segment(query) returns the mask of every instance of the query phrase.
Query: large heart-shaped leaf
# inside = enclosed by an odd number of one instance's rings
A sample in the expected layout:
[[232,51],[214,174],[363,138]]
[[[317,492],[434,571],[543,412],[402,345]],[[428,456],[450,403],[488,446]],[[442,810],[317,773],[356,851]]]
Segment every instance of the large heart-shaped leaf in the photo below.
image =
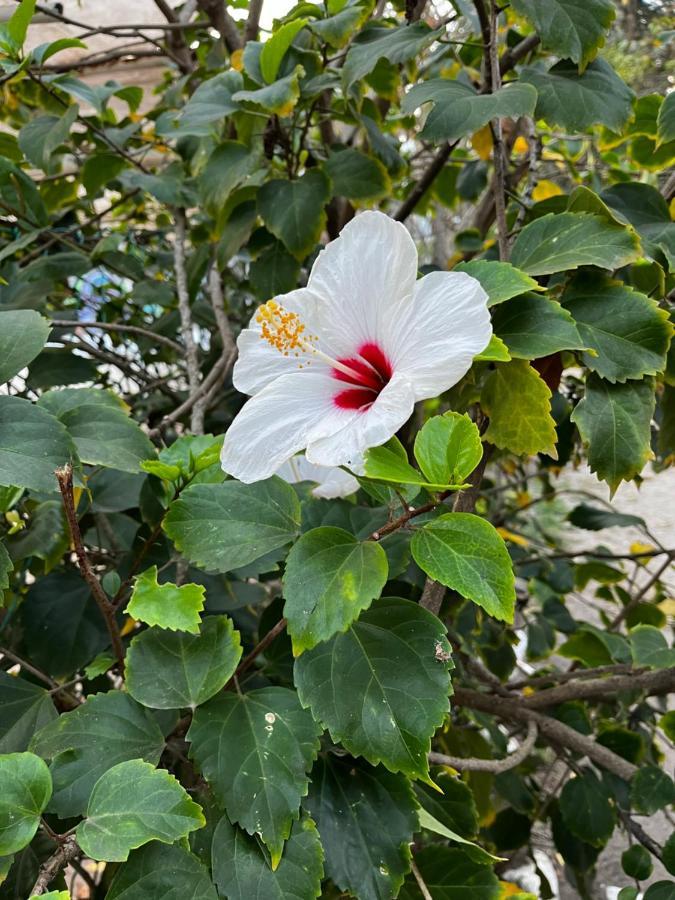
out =
[[4,755],[0,756],[0,856],[10,855],[17,852],[30,843],[38,829],[41,814],[48,804],[52,791],[52,784],[48,768],[41,758],[31,753],[23,752]]
[[4,383],[26,366],[35,358],[42,349],[50,332],[50,325],[40,314],[33,310],[8,310],[0,313],[0,384]]
[[258,192],[258,209],[266,226],[287,248],[297,259],[302,259],[312,250],[319,238],[325,223],[324,206],[330,197],[329,182],[325,175],[317,170],[310,170],[295,182],[276,179],[267,182]]
[[133,852],[126,863],[117,869],[106,895],[106,900],[147,900],[152,897],[174,900],[217,900],[217,893],[212,883],[208,870],[198,858],[176,844],[169,846],[159,842],[152,842]]

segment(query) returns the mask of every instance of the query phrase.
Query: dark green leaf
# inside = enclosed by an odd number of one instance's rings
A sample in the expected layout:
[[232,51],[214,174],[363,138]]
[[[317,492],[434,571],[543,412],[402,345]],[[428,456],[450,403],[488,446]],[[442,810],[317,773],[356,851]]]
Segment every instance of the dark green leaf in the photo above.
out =
[[640,767],[631,782],[631,805],[637,814],[650,815],[675,802],[675,785],[670,777],[664,771],[653,765]]
[[232,69],[200,83],[184,107],[179,117],[176,130],[181,135],[208,136],[213,133],[217,124],[239,109],[239,104],[232,99],[234,94],[243,88],[243,79],[240,73]]
[[541,36],[543,46],[558,56],[571,59],[583,70],[588,62],[595,57],[597,51],[604,43],[606,33],[615,17],[615,9],[612,0],[589,0],[583,4],[575,0],[551,0],[545,5],[535,0],[513,0],[512,6],[515,11],[529,20]]
[[509,554],[502,538],[491,524],[481,517],[468,513],[449,513],[434,519],[415,532],[411,545],[411,551],[416,562],[428,576],[452,589],[481,606],[490,615],[503,621],[512,622],[515,603],[514,575]]
[[643,518],[633,515],[616,512],[610,509],[594,507],[584,503],[575,507],[568,516],[568,520],[573,526],[592,531],[596,531],[611,527],[639,527],[645,524]]
[[26,750],[34,733],[57,717],[56,710],[49,694],[45,689],[33,684],[18,676],[14,677],[0,671],[0,754],[19,752]]
[[31,743],[31,750],[46,759],[52,759],[51,770],[55,790],[49,809],[61,817],[69,817],[84,813],[94,784],[112,766],[123,761],[141,758],[154,764],[158,762],[164,746],[163,736],[152,714],[120,690],[106,693],[90,696],[84,704],[73,711],[63,714],[36,733]]
[[25,487],[32,490],[52,492],[57,490],[54,470],[72,460],[77,460],[76,449],[62,423],[44,410],[26,400],[11,396],[0,396],[0,484]]
[[208,211],[215,215],[221,211],[226,201],[233,190],[244,182],[258,162],[257,158],[245,144],[237,141],[226,141],[215,148],[209,159],[200,178],[201,196]]
[[550,125],[559,125],[573,132],[585,131],[594,125],[603,124],[614,131],[620,131],[631,115],[633,92],[622,80],[605,59],[595,59],[580,76],[575,64],[569,60],[562,60],[547,71],[528,66],[521,72],[521,78],[535,87],[539,91],[535,117],[545,119]]
[[664,98],[659,110],[658,117],[658,143],[661,144],[673,141],[675,140],[675,97],[671,91]]
[[117,870],[106,895],[106,900],[148,900],[154,898],[167,900],[217,900],[217,894],[207,869],[198,858],[176,844],[170,846],[157,842],[152,842],[132,853],[126,863]]
[[262,301],[266,301],[270,298],[293,290],[297,284],[300,265],[295,257],[287,251],[281,241],[276,241],[251,263],[249,271],[249,279],[257,297]]
[[293,821],[297,816],[301,798],[306,794],[308,781],[307,773],[318,751],[320,728],[302,707],[295,692],[282,687],[267,687],[244,694],[222,693],[196,710],[186,739],[192,743],[190,753],[230,818],[251,834],[258,833],[270,850],[274,867],[278,862]]
[[[471,857],[468,850],[437,845],[425,848],[415,854],[415,861],[423,879],[434,900],[497,900],[502,894],[498,879],[490,867],[476,862]],[[409,876],[399,896],[400,900],[423,900],[423,896],[415,879]]]
[[638,880],[642,880],[647,878],[651,875],[653,868],[651,857],[648,851],[638,843],[623,852],[621,859],[622,867],[625,874]]
[[67,140],[70,130],[78,115],[79,109],[77,105],[71,105],[62,116],[46,115],[38,116],[26,124],[19,133],[18,138],[19,147],[31,163],[45,171],[49,171],[54,152],[60,144]]
[[492,260],[472,260],[468,262],[462,262],[454,267],[453,271],[465,272],[478,280],[489,296],[488,306],[494,306],[512,298],[530,291],[543,290],[535,280],[509,263]]
[[257,841],[232,824],[223,815],[214,832],[212,851],[213,878],[222,896],[232,900],[285,900],[292,897],[301,900],[311,900],[321,895],[321,881],[323,874],[323,851],[314,822],[305,816],[293,823],[290,836],[284,847],[283,855],[277,867],[273,869],[270,861]]
[[360,33],[359,40],[352,43],[342,69],[343,82],[345,91],[372,72],[381,58],[394,65],[403,63],[419,54],[439,36],[439,32],[432,30],[425,22],[416,22],[411,24],[392,28],[374,25]]
[[234,631],[231,620],[226,616],[210,616],[205,619],[199,634],[188,634],[184,632],[168,633],[160,628],[152,628],[143,632],[132,640],[127,657],[127,688],[132,697],[145,706],[158,709],[195,708],[215,695],[233,675],[242,653],[238,632]]
[[611,270],[632,262],[639,256],[639,243],[635,233],[616,223],[611,222],[596,215],[566,212],[558,214],[548,214],[532,221],[518,235],[512,250],[512,263],[532,275],[543,275],[577,268],[584,265],[592,265]]
[[300,505],[294,489],[276,476],[268,480],[249,485],[233,481],[217,485],[196,485],[188,487],[171,506],[163,527],[178,549],[194,564],[211,571],[224,573],[244,566],[293,541],[299,531]]
[[93,859],[109,861],[125,861],[131,851],[155,839],[170,844],[205,825],[205,820],[200,806],[192,800],[177,780],[165,770],[158,770],[152,765],[139,759],[132,759],[109,768],[96,783],[90,796],[85,820],[77,826],[77,840],[84,853]]
[[512,357],[528,359],[533,359],[550,355],[564,349],[580,349],[588,346],[576,327],[573,317],[557,302],[534,293],[528,293],[511,299],[498,307],[492,314],[493,327],[496,335],[504,341]]
[[414,800],[409,783],[404,777],[390,773],[381,767],[374,768],[351,760],[341,760],[329,755],[318,760],[312,772],[312,783],[306,805],[316,822],[324,849],[326,873],[339,889],[363,900],[387,900],[396,896],[410,865],[410,845],[417,823]]
[[292,73],[270,84],[260,88],[249,90],[241,90],[234,94],[232,99],[236,103],[249,103],[282,117],[290,116],[300,96],[300,79],[304,73],[303,67],[298,65]]
[[448,666],[450,652],[443,626],[437,618],[416,604],[402,599],[386,599],[374,603],[348,631],[302,654],[295,662],[294,676],[301,702],[310,707],[315,718],[328,728],[334,740],[341,742],[354,756],[362,756],[374,765],[381,762],[394,772],[400,771],[425,781],[429,779],[427,756],[432,735],[448,713],[450,685]]
[[315,246],[325,225],[325,217],[324,206],[330,197],[329,182],[325,175],[317,170],[310,170],[294,182],[276,179],[267,182],[258,192],[258,209],[267,228],[284,243],[288,250],[299,259],[304,258]]
[[606,380],[613,382],[639,378],[663,371],[666,364],[666,356],[673,329],[666,310],[661,309],[656,301],[620,283],[598,276],[585,276],[574,280],[563,296],[562,303],[576,321],[585,346],[596,352],[581,354],[585,365]]
[[566,782],[560,796],[560,811],[567,828],[582,841],[597,847],[604,846],[611,836],[614,829],[616,816],[611,801],[611,796],[605,784],[592,771],[588,770],[581,775],[573,778]]
[[344,150],[330,154],[324,166],[324,170],[331,180],[333,195],[342,196],[354,201],[367,200],[376,200],[391,192],[391,183],[387,171],[381,162],[356,149],[349,148]]
[[585,397],[574,409],[570,419],[577,424],[583,441],[588,447],[588,460],[592,470],[601,479],[609,483],[612,495],[621,481],[630,479],[640,472],[652,453],[650,446],[650,425],[655,403],[654,386],[649,380],[612,385],[592,374],[587,380]]

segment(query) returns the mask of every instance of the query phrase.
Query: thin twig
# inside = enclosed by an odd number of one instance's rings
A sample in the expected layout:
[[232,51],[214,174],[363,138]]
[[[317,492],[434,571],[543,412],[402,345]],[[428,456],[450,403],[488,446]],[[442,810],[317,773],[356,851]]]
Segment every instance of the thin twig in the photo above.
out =
[[524,698],[522,702],[530,708],[545,708],[558,705],[571,700],[614,700],[619,693],[629,691],[640,691],[650,696],[667,694],[675,690],[675,667],[657,670],[584,680],[576,680],[539,691]]
[[281,618],[275,625],[259,642],[247,656],[242,660],[230,681],[241,676],[251,667],[256,659],[284,630],[287,624],[286,618]]
[[617,614],[608,627],[609,632],[615,630],[618,626],[633,609],[638,606],[641,601],[649,591],[659,580],[663,574],[671,564],[675,551],[665,551],[667,554],[667,558],[640,590],[637,593]]
[[[505,201],[506,191],[506,165],[503,140],[501,119],[497,116],[491,122],[491,128],[493,139],[493,160],[495,179],[495,189],[494,194],[499,255],[501,261],[507,261],[509,256],[509,248]],[[490,36],[489,49],[490,89],[493,94],[501,88],[501,78],[498,51],[498,11],[493,0],[491,7],[489,32]]]
[[73,472],[71,464],[67,465],[56,470],[55,474],[57,479],[69,528],[81,575],[89,587],[104,620],[110,637],[114,653],[118,661],[121,673],[124,668],[124,648],[115,615],[115,611],[91,565],[83,543],[76,512],[73,491]]
[[259,24],[263,5],[263,0],[249,0],[249,12],[244,31],[244,43],[258,39]]
[[62,319],[51,319],[51,325],[56,328],[81,328],[87,330],[94,330],[98,329],[107,331],[134,334],[147,338],[156,343],[162,344],[170,348],[182,356],[186,353],[182,346],[170,338],[142,327],[120,323],[112,323],[97,321],[81,321]]
[[[181,323],[181,332],[185,350],[189,385],[191,394],[195,394],[199,387],[201,380],[197,347],[194,339],[186,267],[185,245],[186,239],[186,218],[184,209],[176,208],[175,216],[174,264],[178,305]],[[195,402],[191,411],[191,430],[193,434],[204,434],[204,406],[199,402]]]
[[434,900],[428,888],[425,883],[421,874],[413,858],[411,860],[411,870],[424,900]]
[[60,688],[59,684],[48,675],[35,667],[30,663],[18,656],[12,651],[4,647],[0,646],[0,656],[6,657],[13,663],[18,665],[46,684],[52,689]]
[[508,771],[518,766],[528,757],[535,745],[538,735],[538,728],[535,721],[531,720],[527,722],[527,733],[525,739],[513,753],[502,759],[461,758],[433,752],[428,754],[429,762],[433,765],[449,766],[460,771],[479,771],[497,774]]
[[40,868],[37,879],[31,891],[31,896],[38,896],[47,892],[49,885],[63,868],[80,852],[79,848],[74,837],[71,836],[65,839],[51,856],[44,862]]

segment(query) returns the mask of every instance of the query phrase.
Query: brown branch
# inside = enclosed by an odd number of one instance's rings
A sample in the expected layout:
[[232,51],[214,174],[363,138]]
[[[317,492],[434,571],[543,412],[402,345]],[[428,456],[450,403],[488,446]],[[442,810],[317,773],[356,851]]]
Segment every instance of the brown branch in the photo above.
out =
[[246,672],[253,664],[256,659],[284,630],[287,624],[286,618],[281,618],[270,631],[266,634],[246,657],[241,662],[226,687],[236,679]]
[[242,48],[243,44],[242,38],[234,20],[227,11],[224,0],[198,0],[198,8],[205,13],[214,28],[218,31],[222,38],[228,51],[231,53]]
[[38,896],[47,892],[49,885],[58,874],[80,851],[74,836],[70,836],[65,839],[56,850],[40,867],[37,879],[31,891],[31,896],[35,895]]
[[618,693],[626,691],[641,691],[648,695],[657,695],[668,694],[675,689],[675,667],[665,669],[585,680],[577,680],[537,692],[523,699],[528,708],[537,709],[553,706],[572,700],[593,700],[614,699]]
[[[193,333],[193,325],[190,302],[186,266],[185,246],[186,240],[186,220],[185,211],[181,208],[177,208],[174,213],[175,225],[175,236],[173,248],[174,254],[174,267],[182,338],[184,342],[190,392],[194,395],[199,389],[201,380],[198,353]],[[204,434],[204,404],[198,401],[193,404],[191,412],[191,430],[193,434]]]
[[535,720],[528,720],[527,725],[527,735],[518,749],[508,756],[502,759],[460,758],[433,752],[428,754],[429,762],[434,765],[450,766],[459,771],[474,771],[489,772],[495,774],[506,772],[516,767],[526,759],[534,747],[538,734],[538,728]]
[[13,663],[18,665],[49,686],[50,689],[60,689],[58,682],[51,678],[51,677],[17,655],[12,651],[0,645],[0,656],[5,657]]
[[233,360],[237,350],[229,320],[225,308],[221,277],[218,267],[215,249],[208,275],[208,283],[210,299],[221,340],[223,355]]
[[501,57],[499,63],[500,73],[502,76],[512,69],[519,61],[538,46],[540,39],[537,34],[531,34],[514,47],[504,52]]
[[530,557],[514,560],[514,564],[521,565],[527,565],[539,562],[562,559],[572,559],[582,556],[595,560],[636,560],[651,557],[655,557],[666,554],[669,558],[658,574],[660,575],[670,563],[671,558],[675,557],[675,549],[668,549],[662,548],[658,549],[616,554],[592,550],[583,550],[563,552]]
[[55,474],[58,482],[75,552],[77,557],[80,573],[89,587],[104,620],[110,637],[113,650],[119,664],[121,673],[124,669],[124,657],[125,653],[118,625],[115,616],[115,611],[91,565],[83,543],[76,512],[73,491],[73,472],[72,465],[68,464],[56,470]]
[[258,39],[259,26],[260,18],[263,6],[263,0],[249,0],[249,12],[244,31],[244,43]]
[[186,353],[182,346],[170,338],[142,327],[119,323],[112,323],[96,321],[81,321],[62,319],[51,319],[51,325],[56,328],[69,328],[74,329],[78,328],[94,330],[98,329],[107,331],[134,334],[147,338],[170,348],[182,356]]
[[666,559],[646,583],[617,614],[608,627],[608,631],[613,631],[625,618],[642,600],[671,564],[675,551],[660,551],[668,554]]
[[[509,255],[508,233],[506,219],[506,163],[502,132],[501,118],[497,117],[491,121],[491,130],[493,138],[493,160],[495,179],[495,189],[494,194],[499,254],[500,261],[508,261]],[[490,92],[495,93],[501,86],[501,78],[498,51],[498,13],[494,0],[492,0],[489,27],[489,47],[488,51],[490,76],[489,80]]]
[[460,141],[458,140],[451,143],[447,142],[438,150],[430,164],[416,184],[402,203],[393,217],[396,221],[402,222],[406,220],[426,193],[442,170],[450,156]]
[[571,750],[586,756],[596,764],[605,768],[626,781],[630,781],[637,771],[637,767],[603,746],[561,722],[526,706],[520,698],[511,700],[501,696],[497,697],[464,688],[458,687],[454,691],[453,702],[456,707],[463,707],[491,714],[507,721],[527,722],[532,721],[537,725],[540,737],[555,746]]
[[587,669],[579,669],[538,674],[530,678],[526,678],[507,683],[505,687],[512,691],[518,690],[524,687],[536,687],[548,683],[565,683],[572,680],[595,678],[604,675],[610,675],[631,673],[635,674],[640,673],[645,669],[636,669],[630,664],[613,664]]

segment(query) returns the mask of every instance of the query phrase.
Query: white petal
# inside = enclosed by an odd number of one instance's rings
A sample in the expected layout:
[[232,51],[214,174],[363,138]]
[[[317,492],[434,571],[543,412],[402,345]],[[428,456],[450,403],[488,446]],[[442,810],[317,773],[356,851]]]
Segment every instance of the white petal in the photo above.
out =
[[398,321],[395,347],[391,350],[395,371],[407,377],[414,385],[416,400],[435,396],[458,382],[470,368],[473,358],[485,349],[493,332],[487,305],[487,295],[477,280],[465,273],[433,272],[416,281],[413,305],[408,314]]
[[304,454],[291,458],[275,473],[289,483],[293,484],[305,481],[314,482],[316,486],[312,491],[313,495],[319,498],[331,499],[348,496],[358,490],[359,485],[357,480],[347,472],[338,467],[327,467],[314,465],[307,460]]
[[332,400],[335,390],[335,380],[323,373],[304,370],[281,376],[247,401],[227,431],[221,455],[221,463],[224,471],[246,483],[262,480],[274,474],[280,466],[306,445],[315,429],[322,436],[340,428],[342,423],[342,411],[336,408]]
[[320,437],[315,434],[307,446],[306,455],[310,462],[323,466],[336,466],[345,465],[358,471],[363,454],[368,448],[381,445],[394,435],[405,423],[412,413],[415,401],[414,387],[407,378],[399,375],[395,375],[381,392],[371,407],[366,412],[347,411],[342,427],[330,434]]
[[308,285],[313,293],[321,295],[325,304],[322,308],[321,336],[327,348],[338,356],[352,355],[361,344],[373,341],[381,343],[391,317],[397,318],[411,301],[417,270],[417,253],[415,244],[404,226],[380,212],[368,211],[358,215],[345,226],[338,238],[330,243],[319,255],[313,266]]
[[[300,359],[291,356],[285,357],[282,353],[260,337],[262,327],[256,321],[254,313],[248,328],[241,332],[237,341],[238,357],[233,370],[233,384],[240,392],[252,395],[257,393],[279,376],[298,371]],[[300,289],[276,297],[277,302],[289,311],[298,313],[302,320],[306,324],[308,332],[313,332],[319,327],[317,321],[319,314],[317,309],[322,303],[321,299],[307,289]]]

